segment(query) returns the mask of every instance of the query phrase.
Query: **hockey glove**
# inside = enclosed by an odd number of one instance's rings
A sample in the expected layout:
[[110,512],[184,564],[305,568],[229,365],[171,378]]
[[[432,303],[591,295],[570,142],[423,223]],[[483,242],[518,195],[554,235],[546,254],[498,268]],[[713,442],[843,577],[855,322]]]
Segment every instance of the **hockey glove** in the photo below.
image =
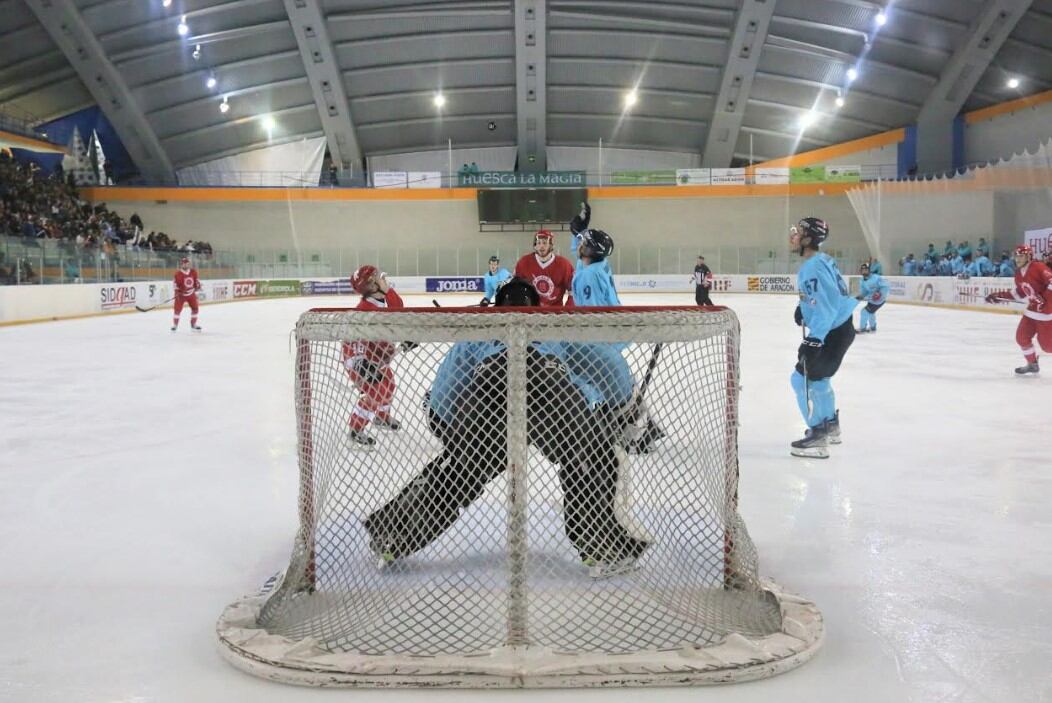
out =
[[813,369],[823,348],[823,343],[816,338],[812,337],[807,337],[800,346],[798,352],[798,358],[801,364],[807,369]]
[[380,383],[383,379],[383,374],[381,368],[376,364],[367,360],[363,359],[356,363],[355,368],[356,373],[365,384],[373,384]]
[[801,307],[798,305],[794,311],[794,321],[797,326],[803,326],[803,316]]

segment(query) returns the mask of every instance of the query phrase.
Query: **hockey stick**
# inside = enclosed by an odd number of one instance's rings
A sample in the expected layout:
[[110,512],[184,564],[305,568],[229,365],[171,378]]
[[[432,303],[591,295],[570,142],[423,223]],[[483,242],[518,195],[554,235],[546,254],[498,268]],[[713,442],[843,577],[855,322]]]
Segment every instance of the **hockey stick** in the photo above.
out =
[[172,296],[172,297],[166,300],[145,308],[137,304],[136,309],[141,312],[145,312],[150,311],[156,308],[171,302],[175,299],[176,296]]
[[664,344],[662,341],[654,345],[642,382],[641,382],[638,395],[640,404],[649,386],[661,352]]

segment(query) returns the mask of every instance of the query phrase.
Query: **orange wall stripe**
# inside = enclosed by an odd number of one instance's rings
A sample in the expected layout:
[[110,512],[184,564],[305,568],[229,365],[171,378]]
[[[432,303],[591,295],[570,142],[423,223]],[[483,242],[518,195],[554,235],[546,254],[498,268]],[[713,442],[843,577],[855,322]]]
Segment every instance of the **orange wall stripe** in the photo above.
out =
[[191,201],[195,202],[276,201],[400,201],[449,200],[475,200],[476,188],[419,189],[325,188],[251,188],[205,187],[119,187],[88,187],[81,190],[83,196],[94,202],[117,201]]
[[[6,144],[7,148],[25,148],[40,152],[66,154],[66,149],[60,145],[0,130],[0,142]],[[18,145],[26,145],[22,147]]]
[[969,125],[992,119],[998,116],[1041,105],[1052,101],[1052,90],[1044,92],[972,111],[964,114],[965,123]]
[[[93,202],[155,201],[220,202],[261,201],[309,201],[322,202],[379,201],[472,200],[476,199],[476,189],[402,189],[397,191],[368,189],[318,189],[169,188],[89,187],[81,190],[83,196]],[[704,197],[768,197],[840,195],[860,185],[856,183],[831,183],[827,184],[687,186],[624,186],[588,187],[589,197],[609,199],[693,198]]]
[[763,167],[768,168],[802,166],[822,163],[827,160],[855,153],[884,147],[904,141],[906,131],[904,127],[894,130],[814,150],[772,160],[754,165],[752,169]]

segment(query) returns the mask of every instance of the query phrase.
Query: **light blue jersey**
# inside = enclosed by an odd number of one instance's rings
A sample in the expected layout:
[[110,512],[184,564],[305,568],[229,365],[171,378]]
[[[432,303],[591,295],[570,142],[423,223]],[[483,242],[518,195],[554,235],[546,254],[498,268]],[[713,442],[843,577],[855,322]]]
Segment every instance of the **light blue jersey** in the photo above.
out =
[[941,258],[938,264],[937,271],[937,275],[942,276],[947,276],[951,275],[952,271],[951,264],[950,260],[945,258]]
[[804,323],[808,327],[809,336],[824,342],[828,333],[848,320],[852,315],[858,302],[849,295],[847,285],[840,273],[834,259],[828,255],[819,252],[804,262],[798,274],[797,284]]
[[870,267],[871,273],[877,275],[882,275],[882,266],[879,261],[873,261]]
[[1002,277],[1014,277],[1014,267],[1012,261],[1007,259],[1005,259],[1000,262],[998,274]]
[[978,261],[969,261],[964,267],[964,271],[970,277],[978,277],[982,275],[980,267]]
[[964,262],[962,257],[956,255],[951,261],[951,274],[955,276],[959,275],[964,272],[965,266]]
[[890,287],[883,277],[871,273],[868,277],[861,279],[860,286],[860,295],[865,302],[878,305],[886,302]]
[[[538,353],[558,357],[566,367],[570,379],[592,407],[605,403],[615,406],[622,405],[632,398],[633,378],[622,356],[612,345],[546,342],[532,345]],[[438,367],[429,397],[429,407],[441,421],[449,423],[455,419],[457,397],[469,386],[477,366],[486,358],[504,352],[505,346],[496,342],[462,342],[454,345]]]
[[981,254],[976,258],[975,262],[979,269],[981,276],[992,276],[994,272],[993,265],[987,256]]
[[490,301],[494,301],[497,289],[502,282],[511,278],[510,272],[504,268],[500,268],[494,273],[487,272],[483,277],[485,293],[485,298]]
[[598,306],[620,306],[621,302],[618,297],[612,275],[605,259],[600,261],[585,265],[582,260],[578,259],[572,284],[574,301],[575,306],[587,307]]

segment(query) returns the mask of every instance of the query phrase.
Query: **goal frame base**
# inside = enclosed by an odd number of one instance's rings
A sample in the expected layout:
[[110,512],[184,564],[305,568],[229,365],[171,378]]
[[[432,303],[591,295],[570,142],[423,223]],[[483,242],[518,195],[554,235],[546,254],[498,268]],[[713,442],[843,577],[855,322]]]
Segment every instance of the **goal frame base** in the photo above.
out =
[[299,686],[354,688],[539,688],[693,686],[746,682],[778,675],[804,664],[816,654],[824,641],[824,621],[816,605],[765,579],[763,587],[781,606],[782,631],[754,639],[733,633],[718,644],[707,646],[688,644],[676,649],[642,651],[629,654],[559,653],[543,647],[505,647],[467,655],[369,655],[354,653],[332,653],[320,648],[312,638],[296,641],[266,632],[256,626],[257,618],[271,591],[245,597],[226,608],[216,625],[220,654],[237,669],[265,679]]

